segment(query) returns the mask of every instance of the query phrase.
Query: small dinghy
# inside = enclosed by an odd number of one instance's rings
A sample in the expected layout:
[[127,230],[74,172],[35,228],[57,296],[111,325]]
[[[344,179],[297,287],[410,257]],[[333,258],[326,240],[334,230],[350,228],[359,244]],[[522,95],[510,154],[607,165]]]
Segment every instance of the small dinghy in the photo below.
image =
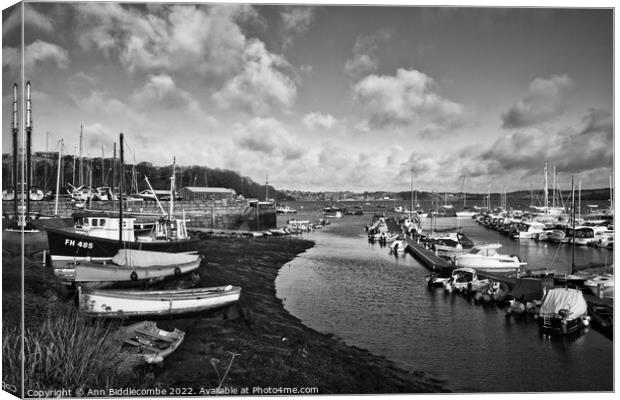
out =
[[176,350],[184,339],[185,333],[177,328],[172,331],[168,331],[158,328],[154,321],[142,321],[120,329],[117,336],[123,343],[120,351],[121,355],[142,360],[149,364],[162,362],[164,358]]
[[149,316],[153,317],[197,313],[233,304],[239,300],[241,288],[229,285],[217,287],[173,290],[149,291],[114,290],[96,290],[78,287],[79,311],[84,315],[92,317],[119,318],[125,318]]

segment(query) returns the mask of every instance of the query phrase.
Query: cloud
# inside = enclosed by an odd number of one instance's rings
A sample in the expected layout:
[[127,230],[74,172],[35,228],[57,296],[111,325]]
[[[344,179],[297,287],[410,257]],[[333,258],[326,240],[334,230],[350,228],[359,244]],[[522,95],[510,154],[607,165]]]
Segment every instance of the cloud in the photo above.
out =
[[[54,62],[58,68],[65,69],[69,66],[69,54],[67,50],[57,45],[40,40],[36,41],[26,46],[24,50],[24,68],[30,72],[37,66],[47,62]],[[6,46],[3,50],[3,67],[16,68],[21,68],[21,52],[16,48]]]
[[163,7],[150,7],[145,9],[116,3],[87,3],[77,5],[78,16],[76,29],[80,44],[83,49],[96,49],[111,57],[117,57],[124,68],[128,71],[186,71],[197,72],[203,76],[211,74],[218,76],[227,76],[239,69],[239,64],[246,45],[246,38],[238,24],[238,20],[248,20],[254,14],[250,5],[215,5],[207,6],[185,5],[174,5]]
[[256,117],[244,124],[238,123],[233,126],[235,141],[240,148],[255,153],[260,153],[272,157],[279,157],[285,160],[294,160],[299,158],[304,154],[304,149],[300,146],[295,144],[292,134],[287,131],[281,122],[273,118],[262,118]]
[[370,75],[353,86],[354,100],[363,107],[365,114],[369,116],[368,125],[370,129],[396,127],[407,127],[418,126],[420,133],[429,134],[444,132],[458,128],[464,123],[464,109],[462,105],[444,98],[438,93],[438,86],[432,78],[419,71],[413,70],[398,69],[396,76],[378,75]]
[[392,31],[387,29],[381,29],[371,35],[363,36],[358,36],[353,50],[354,54],[352,58],[347,59],[345,65],[345,73],[354,79],[358,79],[368,74],[377,70],[378,66],[378,59],[376,54],[379,45],[388,42],[392,35]]
[[[32,4],[25,3],[24,18],[24,28],[26,32],[37,31],[48,34],[53,32],[54,28],[53,20],[48,16],[37,11]],[[22,10],[20,6],[13,8],[9,16],[2,24],[2,28],[3,36],[6,35],[15,29],[20,28],[22,23]]]
[[501,116],[503,121],[502,127],[506,129],[522,128],[535,125],[539,123],[547,121],[559,115],[564,111],[565,103],[565,97],[568,89],[572,87],[572,80],[566,75],[559,76],[554,75],[548,79],[538,78],[531,82],[526,95]]
[[289,108],[295,102],[297,91],[296,86],[292,79],[282,72],[282,69],[290,67],[288,63],[282,56],[276,55],[267,51],[263,42],[256,40],[250,40],[244,52],[242,58],[243,70],[237,75],[227,82],[224,87],[213,95],[215,102],[225,108],[238,107],[255,114],[263,114],[268,112],[273,108]]
[[200,106],[192,97],[190,93],[178,87],[170,76],[165,74],[149,75],[147,83],[142,87],[136,90],[130,97],[131,102],[138,108],[144,109],[148,109],[154,105],[172,108],[179,108],[188,109],[195,112],[200,111]]
[[310,6],[285,6],[280,13],[281,19],[282,17],[283,28],[286,33],[300,34],[308,30],[309,26],[313,20],[315,15],[315,8]]
[[558,169],[572,174],[583,173],[595,169],[613,167],[613,126],[611,113],[605,110],[591,109],[583,119],[583,126],[574,128],[566,128],[554,133],[549,132],[536,128],[528,128],[514,132],[499,139],[479,156],[480,161],[487,163],[489,171],[495,171],[499,173],[503,171],[519,170],[531,172],[540,170],[542,164],[546,160],[556,165]]
[[316,130],[327,130],[333,127],[337,122],[335,118],[330,114],[325,114],[313,112],[308,114],[303,118],[303,122],[309,129]]

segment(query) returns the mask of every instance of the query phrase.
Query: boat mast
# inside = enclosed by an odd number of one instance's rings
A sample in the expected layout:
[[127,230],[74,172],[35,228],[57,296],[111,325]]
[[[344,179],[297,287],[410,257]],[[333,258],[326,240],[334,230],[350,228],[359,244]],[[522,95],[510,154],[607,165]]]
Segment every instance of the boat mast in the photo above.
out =
[[78,175],[79,179],[79,185],[77,186],[81,186],[84,184],[83,181],[83,159],[82,155],[83,143],[82,141],[83,137],[83,125],[80,126],[79,148],[79,171]]
[[553,171],[553,186],[552,203],[552,207],[555,208],[556,204],[555,199],[556,201],[556,167],[554,164]]
[[27,156],[26,164],[27,168],[26,179],[26,214],[25,218],[30,218],[30,200],[31,170],[31,154],[32,128],[31,105],[31,93],[30,80],[26,84],[26,144],[26,158]]
[[15,222],[17,225],[18,217],[18,119],[17,90],[18,86],[16,82],[13,87],[13,112],[12,123],[13,145],[13,175],[14,197],[14,214]]
[[63,140],[61,137],[60,142],[60,147],[58,155],[58,163],[56,188],[55,205],[55,211],[54,213],[55,217],[58,217],[59,198],[60,182],[60,177],[62,162],[62,152]]
[[574,185],[574,176],[571,176],[572,204],[572,250],[571,271],[571,275],[574,271],[575,251],[575,206]]
[[115,186],[116,188],[116,152],[116,143],[113,143],[113,154],[112,173],[112,191],[113,193]]
[[169,212],[169,218],[172,218],[173,210],[174,197],[175,187],[175,175],[176,157],[173,157],[173,164],[171,180],[170,191]]
[[105,168],[104,161],[104,147],[102,143],[101,148],[101,152],[102,156],[101,163],[101,185],[104,186],[105,186],[105,179],[104,166]]
[[411,217],[414,209],[413,186],[413,167],[411,170],[410,185],[411,183],[411,200],[410,215],[410,219]]
[[266,193],[265,197],[265,201],[267,202],[269,198],[268,197],[268,174],[266,177],[265,191]]
[[119,211],[119,243],[122,249],[123,231],[123,177],[124,162],[123,141],[123,134],[121,131],[120,136],[120,166],[119,189],[119,200],[120,204]]
[[609,179],[610,185],[610,211],[612,212],[614,211],[613,194],[612,176],[610,175]]
[[544,184],[544,207],[545,213],[548,213],[548,186],[547,167],[547,163],[545,160],[544,169],[544,179],[545,177]]
[[488,188],[488,194],[487,203],[487,207],[489,214],[491,211],[491,186],[489,183]]
[[579,196],[578,210],[579,219],[581,219],[581,179],[578,184]]

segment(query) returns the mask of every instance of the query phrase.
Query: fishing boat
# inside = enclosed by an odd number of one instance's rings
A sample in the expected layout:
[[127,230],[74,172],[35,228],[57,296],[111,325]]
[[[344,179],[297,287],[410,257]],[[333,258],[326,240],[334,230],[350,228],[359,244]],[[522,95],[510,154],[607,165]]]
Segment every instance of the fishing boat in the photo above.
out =
[[159,328],[154,321],[143,321],[124,327],[120,328],[115,337],[123,342],[120,351],[123,357],[135,358],[150,364],[163,362],[164,358],[174,352],[181,344],[186,333],[176,328],[172,331],[167,331]]
[[241,288],[229,285],[216,287],[174,290],[152,291],[108,290],[96,290],[78,287],[79,311],[84,315],[92,317],[119,318],[143,317],[147,316],[152,317],[197,313],[233,304],[239,300]]
[[122,218],[122,240],[119,240],[121,219],[115,216],[92,214],[85,214],[76,214],[73,227],[58,227],[45,225],[45,221],[40,221],[41,227],[47,231],[48,243],[53,266],[57,268],[64,267],[67,262],[92,261],[98,262],[109,261],[122,249],[129,249],[175,253],[194,253],[199,239],[192,239],[187,232],[185,221],[181,219],[170,219],[163,217],[153,218],[146,222],[136,222],[138,218]]
[[492,244],[483,244],[474,246],[468,253],[455,256],[454,261],[455,266],[461,268],[467,267],[483,271],[506,272],[512,272],[528,264],[515,255],[500,254],[497,250],[503,246],[497,242]]
[[172,276],[179,276],[198,269],[202,256],[189,254],[175,254],[171,253],[130,249],[122,249],[108,262],[81,262],[75,265],[75,282],[112,282],[154,280]]
[[542,301],[539,314],[536,315],[539,325],[544,333],[565,335],[579,331],[583,327],[589,325],[589,318],[587,315],[587,303],[581,291],[577,289],[565,288],[554,288],[547,291]]

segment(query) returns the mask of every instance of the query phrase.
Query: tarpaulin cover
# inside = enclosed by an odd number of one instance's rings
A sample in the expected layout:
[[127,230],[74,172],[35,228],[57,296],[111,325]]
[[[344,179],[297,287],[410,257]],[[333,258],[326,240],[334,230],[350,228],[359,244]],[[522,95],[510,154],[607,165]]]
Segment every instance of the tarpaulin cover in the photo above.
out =
[[569,311],[566,319],[574,319],[586,314],[587,312],[587,303],[580,290],[568,288],[556,288],[548,291],[541,304],[540,315],[558,314],[560,310],[564,309]]
[[510,296],[516,299],[521,299],[522,296],[527,301],[541,300],[543,296],[543,288],[542,283],[540,279],[530,278],[519,278],[516,282],[512,289],[508,294]]
[[147,267],[156,265],[161,266],[166,265],[183,264],[195,261],[200,256],[196,255],[163,252],[128,249],[122,249],[112,258],[112,262],[118,265],[124,266],[141,267]]

